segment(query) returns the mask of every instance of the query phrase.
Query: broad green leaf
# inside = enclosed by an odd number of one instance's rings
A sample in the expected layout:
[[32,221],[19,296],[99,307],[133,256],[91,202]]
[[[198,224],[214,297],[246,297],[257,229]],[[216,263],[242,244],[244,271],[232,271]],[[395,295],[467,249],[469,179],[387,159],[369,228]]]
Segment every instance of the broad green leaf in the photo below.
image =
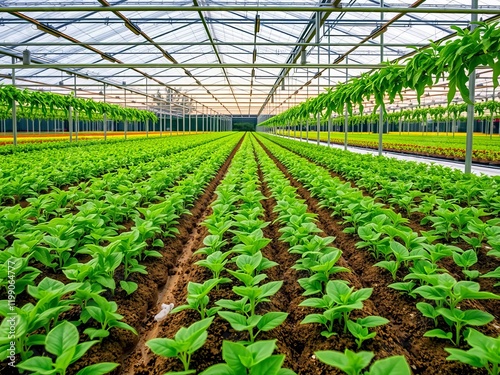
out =
[[394,357],[385,358],[374,362],[370,368],[369,375],[411,375],[411,370],[404,356],[392,356]]
[[117,367],[120,365],[116,363],[105,362],[101,362],[103,363],[99,363],[88,366],[78,371],[76,375],[103,375],[108,373],[112,371]]
[[250,369],[250,375],[276,375],[281,367],[285,359],[285,355],[274,355],[269,357],[268,357],[258,363]]
[[199,374],[202,375],[237,375],[240,373],[235,373],[232,369],[231,367],[226,364],[217,364],[210,367],[201,373]]
[[268,331],[277,327],[283,323],[287,317],[289,313],[279,312],[268,312],[261,318],[257,326],[258,329],[262,331]]
[[17,367],[24,370],[36,372],[40,373],[41,372],[50,372],[53,368],[53,364],[50,358],[48,357],[36,356],[38,357],[33,357],[19,363]]
[[157,338],[155,339],[147,340],[146,344],[154,353],[166,357],[176,357],[178,353],[177,346],[174,340],[166,338]]
[[77,345],[79,340],[79,336],[77,328],[72,324],[66,321],[64,321],[49,332],[46,338],[46,342],[45,347],[48,352],[57,356],[60,356],[71,348],[73,348]]
[[248,352],[252,354],[253,359],[253,363],[256,364],[271,356],[276,348],[276,340],[261,340],[263,341],[258,341],[252,344],[247,347]]
[[432,329],[434,330],[430,330],[424,333],[424,337],[434,337],[443,339],[447,339],[451,340],[453,336],[451,332],[448,332],[448,333],[440,329]]

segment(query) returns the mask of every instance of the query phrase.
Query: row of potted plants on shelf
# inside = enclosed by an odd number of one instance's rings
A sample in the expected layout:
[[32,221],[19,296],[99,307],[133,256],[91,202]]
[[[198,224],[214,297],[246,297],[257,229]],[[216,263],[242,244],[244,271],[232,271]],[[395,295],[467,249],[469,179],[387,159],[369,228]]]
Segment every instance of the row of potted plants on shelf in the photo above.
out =
[[[411,144],[383,142],[383,150],[397,152],[414,154],[433,157],[435,156],[442,157],[453,160],[465,160],[466,152],[465,148],[457,148]],[[472,161],[485,163],[500,164],[500,151],[479,149],[472,149]],[[378,142],[372,141],[348,140],[348,145],[378,150]],[[345,139],[331,138],[330,142],[343,145]]]

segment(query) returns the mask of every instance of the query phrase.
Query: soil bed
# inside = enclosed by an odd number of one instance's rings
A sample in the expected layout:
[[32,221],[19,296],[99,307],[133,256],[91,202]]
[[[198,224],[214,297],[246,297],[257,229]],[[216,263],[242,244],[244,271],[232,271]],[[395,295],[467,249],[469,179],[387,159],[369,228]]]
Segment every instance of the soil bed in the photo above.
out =
[[[378,335],[363,348],[367,350],[374,350],[378,358],[404,353],[415,374],[484,374],[487,372],[454,362],[446,361],[448,354],[443,348],[451,346],[446,341],[422,337],[425,332],[433,328],[432,321],[422,316],[415,306],[418,301],[405,296],[386,286],[394,281],[385,270],[377,267],[370,267],[376,262],[368,252],[356,249],[355,243],[360,239],[343,232],[344,226],[340,225],[337,218],[332,218],[329,211],[318,206],[318,201],[309,194],[302,184],[291,176],[286,168],[266,149],[268,154],[298,190],[298,192],[308,205],[310,211],[318,214],[319,221],[318,225],[327,235],[336,237],[335,246],[342,250],[346,264],[339,264],[350,268],[358,283],[351,279],[352,284],[357,287],[373,287],[373,293],[370,299],[371,303],[377,309],[371,313],[369,303],[365,303],[364,312],[380,315],[390,320],[389,324],[378,330]],[[497,338],[500,332],[497,320],[485,327],[479,327],[480,331]],[[323,347],[317,347],[313,350],[336,349],[330,345],[323,344]],[[390,342],[396,343],[398,351],[387,350]],[[480,308],[480,301],[475,301],[473,306],[464,303],[464,307]],[[320,342],[324,343],[335,339],[326,340],[322,338]],[[497,305],[496,311],[498,311],[498,301],[491,301]],[[378,338],[382,341],[378,345]],[[439,327],[445,329],[448,327]]]

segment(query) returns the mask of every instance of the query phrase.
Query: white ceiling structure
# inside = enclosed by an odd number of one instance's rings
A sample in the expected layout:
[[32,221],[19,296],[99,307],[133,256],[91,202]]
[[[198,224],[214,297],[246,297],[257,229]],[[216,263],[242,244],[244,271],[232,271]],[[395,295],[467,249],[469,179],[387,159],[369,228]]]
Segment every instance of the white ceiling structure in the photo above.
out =
[[[259,115],[263,118],[279,113],[328,87],[369,70],[381,62],[399,59],[414,51],[409,46],[425,46],[431,40],[453,37],[452,25],[467,28],[471,19],[471,0],[381,0],[299,0],[274,1],[270,0],[183,0],[179,1],[145,0],[67,0],[26,0],[22,1],[0,0],[0,84],[10,84],[12,80],[12,64],[16,64],[15,74],[17,87],[50,91],[66,94],[76,89],[77,96],[143,108],[151,108],[172,98],[171,92],[178,102],[184,95],[193,112],[239,116]],[[478,0],[478,19],[493,20],[500,16],[500,0]],[[478,95],[489,96],[492,91],[487,71],[480,74]],[[437,87],[431,92],[434,102],[442,100],[447,87]],[[23,65],[20,59],[26,49],[30,51],[32,62],[30,66]],[[405,100],[412,100],[409,92]]]

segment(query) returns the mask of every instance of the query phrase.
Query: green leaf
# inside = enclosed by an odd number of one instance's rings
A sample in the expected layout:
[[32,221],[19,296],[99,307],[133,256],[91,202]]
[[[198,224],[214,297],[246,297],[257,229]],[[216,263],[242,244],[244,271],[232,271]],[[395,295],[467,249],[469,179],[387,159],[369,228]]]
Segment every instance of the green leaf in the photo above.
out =
[[494,316],[493,315],[483,311],[479,310],[471,309],[472,310],[467,310],[463,311],[464,320],[468,325],[479,326],[487,324],[493,320],[494,320]]
[[432,337],[451,340],[453,336],[451,332],[448,332],[448,333],[440,329],[432,329],[434,330],[430,330],[424,333],[424,337]]
[[368,374],[371,375],[411,375],[411,370],[404,356],[394,356],[388,358],[382,359],[377,361],[372,365]]
[[245,368],[242,363],[240,359],[249,355],[248,350],[242,345],[238,343],[234,343],[229,341],[223,341],[222,350],[223,358],[234,372],[234,373],[238,375],[246,372]]
[[389,320],[385,318],[378,316],[367,316],[369,317],[358,319],[357,318],[357,323],[365,327],[366,327],[370,328],[380,326],[389,323]]
[[295,372],[289,369],[285,369],[283,368],[278,371],[277,375],[298,375]]
[[464,350],[451,348],[445,348],[443,349],[451,354],[445,359],[450,360],[456,360],[461,362],[478,368],[485,367],[488,363],[486,359]]
[[272,296],[278,292],[278,291],[281,287],[283,283],[283,281],[274,281],[268,283],[261,286],[262,294],[261,292],[260,298]]
[[88,366],[78,371],[76,375],[103,375],[108,373],[114,370],[115,368],[119,366],[120,365],[116,363],[106,362],[101,362],[103,363],[99,363]]
[[152,339],[147,341],[146,344],[154,353],[166,357],[176,357],[178,354],[177,346],[174,340],[166,338],[158,338]]
[[250,375],[276,375],[280,369],[285,359],[285,355],[275,355],[266,358],[252,367],[250,371]]
[[134,282],[121,280],[123,281],[120,281],[120,285],[125,292],[129,295],[136,291],[138,288],[138,284]]
[[328,321],[326,317],[321,314],[309,314],[302,320],[300,324],[308,324],[313,323],[326,324]]
[[59,357],[60,356],[71,348],[73,348],[77,345],[79,340],[79,336],[77,328],[72,324],[66,321],[64,321],[49,332],[46,338],[46,342],[45,347],[48,352],[55,355]]
[[242,315],[237,313],[226,311],[219,311],[218,314],[223,318],[229,322],[232,328],[238,331],[248,330],[249,326],[249,325],[246,318]]
[[31,371],[37,373],[48,372],[53,370],[53,365],[52,361],[49,357],[45,357],[37,356],[38,357],[33,357],[19,363],[17,367],[24,370]]
[[321,361],[329,365],[340,369],[345,372],[349,374],[359,374],[362,369],[368,366],[374,356],[374,353],[370,352],[363,351],[356,353],[353,352],[348,349],[343,353],[335,351],[319,351],[315,352],[316,357]]
[[152,244],[152,247],[158,247],[163,248],[164,246],[164,242],[160,239],[158,238],[154,240]]
[[236,373],[226,364],[217,364],[210,367],[201,373],[200,375],[237,375],[240,373]]
[[277,327],[283,323],[287,317],[289,313],[279,312],[268,312],[261,318],[257,326],[258,329],[262,331],[268,331]]
[[262,340],[252,344],[247,347],[248,352],[252,354],[254,360],[254,364],[256,364],[271,356],[276,348],[276,340]]
[[99,339],[107,337],[111,334],[110,333],[108,330],[102,329],[88,328],[84,330],[84,333],[88,335],[90,339],[94,339],[99,338]]

